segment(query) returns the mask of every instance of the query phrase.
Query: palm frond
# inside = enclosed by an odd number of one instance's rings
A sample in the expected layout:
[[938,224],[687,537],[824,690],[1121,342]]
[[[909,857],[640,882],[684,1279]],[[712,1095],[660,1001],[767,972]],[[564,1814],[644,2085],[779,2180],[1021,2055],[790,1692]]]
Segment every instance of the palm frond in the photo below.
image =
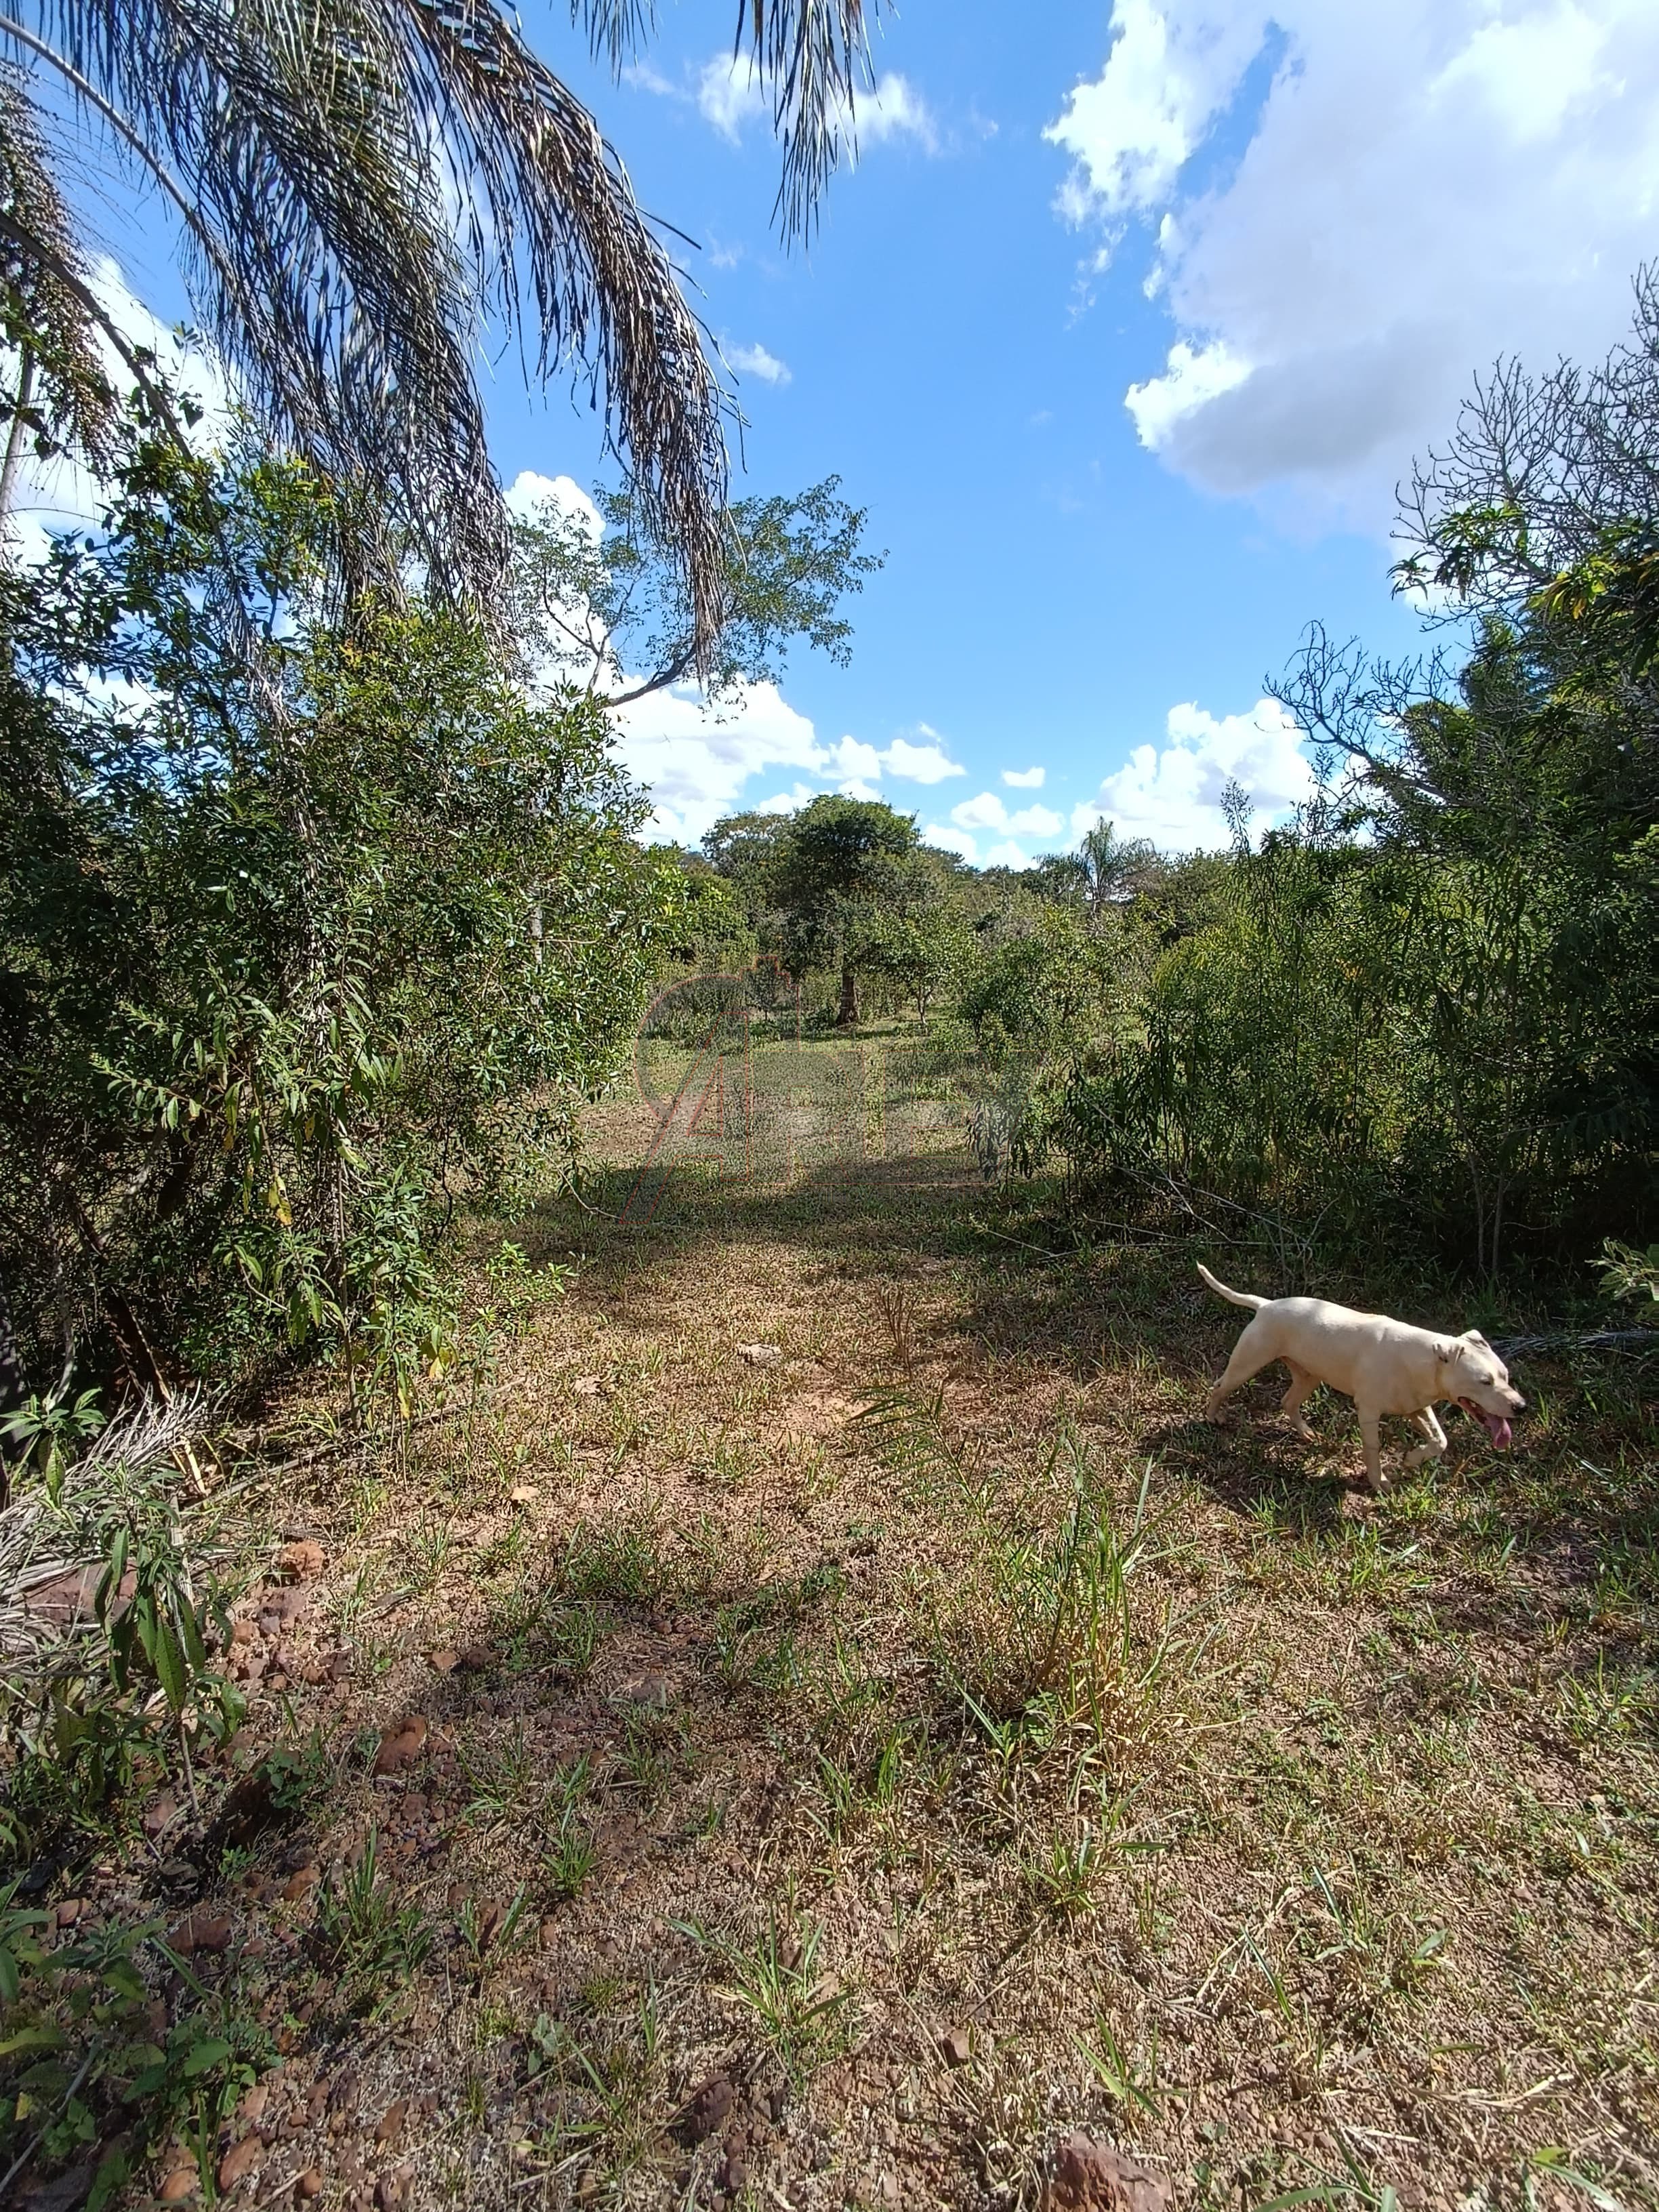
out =
[[[877,0],[738,0],[733,58],[747,56],[772,106],[774,126],[783,144],[783,170],[775,210],[786,236],[809,235],[821,196],[844,150],[854,143],[854,95],[872,83],[866,26],[879,12]],[[572,13],[594,48],[618,68],[655,27],[653,0],[572,0]]]
[[85,265],[78,231],[52,177],[41,124],[18,71],[0,65],[0,328],[9,343],[34,356],[42,369],[50,404],[40,413],[40,427],[61,442],[74,442],[95,458],[102,452],[112,417],[113,397],[96,346],[94,319],[85,305]]
[[488,606],[504,572],[508,539],[500,489],[489,461],[474,363],[490,330],[518,341],[537,377],[584,366],[623,462],[684,562],[705,645],[720,618],[726,465],[721,394],[667,254],[642,217],[622,167],[581,106],[487,0],[31,0],[30,12],[91,122],[116,108],[196,213],[186,230],[187,272],[198,312],[249,402],[276,433],[337,483],[384,486],[392,528],[373,557],[390,574],[406,542],[439,591]]

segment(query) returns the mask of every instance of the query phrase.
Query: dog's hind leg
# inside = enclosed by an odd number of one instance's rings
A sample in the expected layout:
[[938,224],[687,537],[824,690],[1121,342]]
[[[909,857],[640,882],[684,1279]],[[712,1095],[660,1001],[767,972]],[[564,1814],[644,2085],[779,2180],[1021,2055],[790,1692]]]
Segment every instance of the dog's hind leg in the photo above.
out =
[[1318,1378],[1307,1370],[1291,1362],[1286,1362],[1290,1368],[1291,1382],[1281,1401],[1280,1410],[1288,1419],[1293,1432],[1304,1441],[1316,1442],[1315,1435],[1300,1410],[1305,1400],[1318,1386]]
[[1414,1469],[1427,1461],[1443,1455],[1448,1448],[1448,1439],[1433,1408],[1426,1407],[1409,1417],[1427,1441],[1407,1455],[1403,1464],[1409,1469]]
[[1206,1418],[1214,1422],[1228,1398],[1279,1355],[1264,1346],[1253,1324],[1246,1328],[1236,1345],[1226,1368],[1208,1395],[1206,1407]]

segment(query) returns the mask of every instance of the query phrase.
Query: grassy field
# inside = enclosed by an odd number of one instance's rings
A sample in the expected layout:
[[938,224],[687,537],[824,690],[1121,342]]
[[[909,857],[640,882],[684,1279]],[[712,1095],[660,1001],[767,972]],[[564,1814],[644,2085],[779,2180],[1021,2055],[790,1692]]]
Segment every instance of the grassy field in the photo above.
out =
[[[1053,1189],[989,1192],[964,1151],[837,1166],[763,1188],[682,1170],[644,1229],[618,1224],[650,1117],[623,1106],[595,1116],[593,1178],[507,1232],[525,1257],[480,1275],[482,1382],[390,1451],[347,1446],[296,1402],[282,1471],[257,1487],[241,1667],[255,1698],[240,1758],[283,1746],[285,1789],[203,1851],[187,1807],[162,1804],[80,1885],[86,1911],[222,1912],[191,1971],[256,2045],[261,2080],[224,2129],[163,2159],[175,2194],[229,2157],[236,2202],[368,2205],[1035,2205],[1055,2136],[1078,2125],[1145,2160],[1187,2205],[1515,2206],[1659,2204],[1659,1676],[1655,1676],[1659,1474],[1650,1361],[1518,1362],[1532,1408],[1504,1457],[1455,1414],[1447,1459],[1370,1501],[1346,1404],[1316,1400],[1316,1447],[1287,1434],[1264,1376],[1227,1429],[1198,1416],[1241,1319],[1200,1289],[1192,1264],[1253,1265],[1188,1237],[1066,1215]],[[1411,1315],[1501,1329],[1501,1308]],[[1410,1286],[1331,1284],[1404,1309]]]

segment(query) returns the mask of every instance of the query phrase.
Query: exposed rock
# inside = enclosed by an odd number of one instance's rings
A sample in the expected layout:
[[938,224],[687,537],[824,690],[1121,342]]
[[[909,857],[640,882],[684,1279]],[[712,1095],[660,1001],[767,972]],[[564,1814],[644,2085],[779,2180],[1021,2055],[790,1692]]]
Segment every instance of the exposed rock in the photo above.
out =
[[1046,2212],[1166,2212],[1171,2198],[1169,2185],[1131,2157],[1079,2130],[1062,2137],[1055,2147],[1050,2171],[1045,2180],[1042,2203]]
[[729,2079],[719,2075],[699,2087],[673,2124],[673,2133],[688,2147],[697,2145],[725,2127],[736,2106],[736,2093]]
[[277,1564],[280,1571],[294,1582],[316,1580],[324,1572],[326,1562],[322,1545],[313,1539],[302,1539],[285,1546],[279,1555]]
[[538,1488],[532,1484],[520,1483],[514,1487],[510,1493],[510,1502],[516,1506],[527,1506],[537,1502],[540,1494]]
[[947,2065],[954,2069],[967,2065],[972,2055],[972,2041],[970,2031],[965,2026],[951,2028],[941,2039],[940,2048]]
[[221,2160],[217,2172],[217,2182],[221,2190],[229,2190],[255,2170],[262,2156],[264,2146],[257,2134],[250,2134],[231,2147]]
[[233,1926],[230,1916],[219,1909],[199,1907],[174,1926],[167,1938],[169,1947],[182,1956],[222,1953],[230,1945]]
[[176,2203],[184,2202],[197,2194],[199,2187],[199,2178],[195,2166],[178,2166],[170,2171],[162,2179],[157,2191],[158,2200],[163,2203]]
[[294,2193],[297,2202],[307,2202],[320,2195],[324,2185],[323,2176],[319,2169],[313,2166],[305,2170],[297,2176],[294,2186]]
[[375,2131],[376,2140],[382,2143],[395,2142],[402,2131],[408,2110],[408,2100],[399,2099],[387,2107],[378,2124]]
[[781,1348],[776,1345],[758,1342],[738,1345],[736,1348],[739,1356],[750,1364],[763,1365],[775,1364],[782,1358]]
[[429,1663],[434,1670],[441,1674],[447,1674],[453,1671],[459,1664],[460,1652],[452,1649],[447,1649],[429,1654]]
[[373,1766],[373,1774],[380,1778],[401,1772],[416,1763],[426,1745],[428,1725],[422,1716],[412,1715],[383,1732]]

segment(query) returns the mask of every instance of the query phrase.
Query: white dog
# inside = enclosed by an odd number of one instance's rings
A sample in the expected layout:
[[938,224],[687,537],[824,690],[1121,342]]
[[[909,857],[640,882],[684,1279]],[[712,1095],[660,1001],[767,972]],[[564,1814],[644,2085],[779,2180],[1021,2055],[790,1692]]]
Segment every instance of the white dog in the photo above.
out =
[[1506,1449],[1512,1439],[1509,1416],[1524,1408],[1525,1401],[1510,1382],[1506,1367],[1478,1331],[1447,1337],[1379,1315],[1360,1312],[1315,1298],[1297,1297],[1271,1300],[1231,1290],[1200,1265],[1198,1271],[1209,1287],[1232,1304],[1255,1310],[1206,1403],[1207,1418],[1215,1420],[1227,1399],[1262,1368],[1280,1358],[1290,1369],[1291,1383],[1280,1404],[1298,1437],[1314,1440],[1300,1407],[1322,1382],[1352,1397],[1364,1438],[1368,1483],[1374,1492],[1382,1490],[1378,1420],[1384,1413],[1407,1417],[1427,1440],[1405,1458],[1409,1469],[1446,1450],[1448,1440],[1433,1409],[1437,1401],[1454,1400],[1484,1428],[1496,1449]]

